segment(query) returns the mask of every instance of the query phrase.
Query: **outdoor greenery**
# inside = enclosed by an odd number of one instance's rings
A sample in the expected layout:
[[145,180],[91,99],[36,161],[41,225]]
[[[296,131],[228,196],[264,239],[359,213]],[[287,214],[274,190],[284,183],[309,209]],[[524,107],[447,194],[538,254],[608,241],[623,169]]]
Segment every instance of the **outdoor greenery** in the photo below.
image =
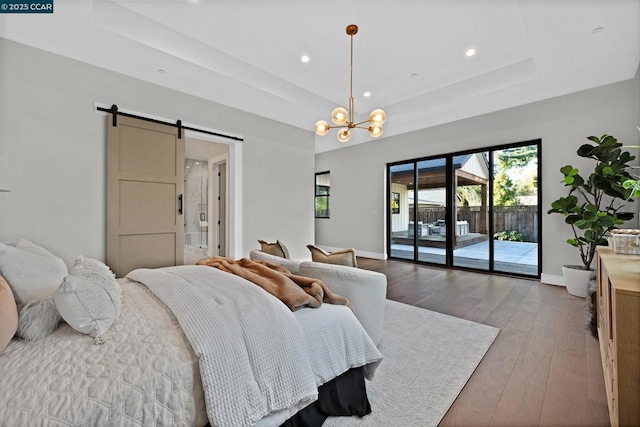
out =
[[578,169],[570,165],[563,166],[560,170],[564,177],[563,182],[569,190],[568,195],[553,202],[547,214],[556,213],[565,216],[565,222],[571,227],[574,237],[567,240],[568,244],[578,248],[584,269],[590,269],[597,245],[607,245],[607,236],[611,230],[634,217],[633,213],[619,211],[624,207],[624,203],[632,197],[634,189],[624,183],[633,178],[626,169],[632,167],[627,164],[635,159],[630,153],[621,149],[622,145],[612,136],[604,134],[599,138],[591,135],[587,139],[593,143],[583,144],[577,151],[578,156],[595,160],[594,169],[586,179],[581,176]]
[[537,175],[519,176],[520,180],[517,183],[511,178],[515,175],[522,175],[525,169],[533,160],[537,159],[537,147],[534,145],[529,145],[503,150],[497,153],[494,159],[494,204],[497,206],[512,206],[521,204],[520,200],[520,196],[535,194],[537,190]]
[[495,241],[496,240],[507,241],[514,241],[523,242],[527,240],[527,236],[518,231],[514,230],[506,230],[499,232],[495,233],[493,237]]
[[483,188],[479,185],[467,185],[463,186],[458,186],[456,189],[457,194],[460,199],[461,206],[480,206],[481,204],[482,196],[481,192]]
[[329,193],[330,187],[325,185],[316,185],[315,206],[315,218],[330,218],[329,197]]
[[[495,206],[513,206],[522,204],[520,197],[533,195],[537,194],[537,170],[531,168],[532,162],[537,161],[537,149],[536,145],[530,145],[497,151],[494,158],[494,185],[493,200]],[[456,190],[462,206],[480,206],[482,198],[482,187],[478,185],[458,186]]]
[[[625,189],[629,189],[633,192],[632,193],[630,197],[640,197],[640,176],[636,175],[633,177],[637,179],[629,179],[623,182],[623,186]],[[640,148],[640,146],[625,146],[625,148]],[[638,127],[639,132],[640,131],[640,127]]]

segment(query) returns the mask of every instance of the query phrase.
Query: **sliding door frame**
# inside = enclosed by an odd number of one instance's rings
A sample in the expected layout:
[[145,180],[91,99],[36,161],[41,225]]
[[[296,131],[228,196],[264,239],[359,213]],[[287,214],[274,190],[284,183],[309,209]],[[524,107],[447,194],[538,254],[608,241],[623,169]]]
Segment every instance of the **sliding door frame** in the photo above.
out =
[[[387,163],[386,170],[386,215],[386,247],[388,258],[439,267],[501,275],[513,276],[527,278],[540,278],[542,269],[542,213],[542,146],[541,139],[530,140],[487,147],[429,156]],[[495,271],[494,251],[495,247],[493,237],[495,225],[494,216],[494,159],[494,152],[502,150],[534,145],[537,149],[537,201],[538,205],[537,226],[537,275],[531,275],[513,272]],[[489,257],[488,270],[468,267],[454,266],[454,234],[456,230],[452,220],[455,216],[453,211],[456,207],[453,159],[457,156],[481,153],[488,152],[488,160],[489,177],[487,185],[488,189],[488,217]],[[419,175],[418,162],[444,158],[446,162],[446,208],[445,213],[446,239],[445,264],[441,264],[419,260],[418,223],[418,208]],[[414,181],[413,213],[414,241],[413,248],[414,255],[413,260],[393,257],[391,249],[392,241],[392,220],[391,205],[392,167],[413,163]]]

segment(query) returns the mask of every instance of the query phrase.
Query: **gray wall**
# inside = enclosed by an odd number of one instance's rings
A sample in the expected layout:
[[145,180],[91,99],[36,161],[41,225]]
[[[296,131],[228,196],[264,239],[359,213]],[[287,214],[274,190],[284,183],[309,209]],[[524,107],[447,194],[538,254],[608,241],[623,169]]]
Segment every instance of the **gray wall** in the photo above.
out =
[[[358,250],[380,254],[385,253],[385,163],[431,155],[537,139],[542,140],[543,245],[543,273],[560,276],[562,264],[580,264],[580,259],[577,250],[564,243],[570,236],[570,229],[559,216],[545,215],[551,202],[565,193],[559,169],[568,162],[585,171],[593,165],[575,154],[578,147],[587,141],[585,137],[591,135],[613,134],[623,143],[638,140],[637,119],[639,76],[635,79],[438,126],[316,155],[316,171],[331,171],[331,219],[316,220],[316,244],[332,247],[354,247]],[[388,125],[392,127],[393,117],[388,117]],[[627,226],[638,225],[636,220]]]
[[[636,124],[638,132],[636,140],[640,146],[640,63],[634,80],[635,84],[636,102]],[[640,149],[636,153],[637,156],[640,157]],[[638,174],[640,175],[640,171]]]
[[94,113],[94,102],[115,103],[123,108],[243,135],[243,254],[258,246],[257,239],[285,241],[294,257],[307,257],[306,244],[313,241],[313,133],[171,90],[4,39],[0,39],[1,58],[0,151],[6,158],[11,193],[0,193],[0,241],[10,241],[22,238],[33,240],[60,255],[70,264],[78,254],[105,260],[105,160],[106,123],[105,116]]

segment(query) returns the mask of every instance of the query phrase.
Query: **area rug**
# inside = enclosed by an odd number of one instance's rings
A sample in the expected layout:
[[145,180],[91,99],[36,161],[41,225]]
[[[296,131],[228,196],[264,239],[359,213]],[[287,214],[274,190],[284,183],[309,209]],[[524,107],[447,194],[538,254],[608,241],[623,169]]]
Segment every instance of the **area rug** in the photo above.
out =
[[373,412],[363,418],[351,417],[347,418],[331,417],[322,425],[333,427],[358,426],[436,426],[450,407],[499,333],[499,329],[393,301],[387,300],[383,338],[379,347],[384,359],[371,382],[367,381],[367,389]]

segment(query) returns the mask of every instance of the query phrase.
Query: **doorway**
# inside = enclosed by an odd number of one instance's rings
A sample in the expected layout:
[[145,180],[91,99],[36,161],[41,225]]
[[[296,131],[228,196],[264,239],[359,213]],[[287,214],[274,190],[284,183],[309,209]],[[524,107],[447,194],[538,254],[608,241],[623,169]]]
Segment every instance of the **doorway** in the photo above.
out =
[[541,195],[539,191],[540,175],[540,141],[538,140],[392,163],[388,164],[387,253],[392,258],[456,268],[505,273],[516,275],[539,277],[541,269],[541,218],[539,214]]
[[218,166],[210,161],[221,155],[226,159],[228,151],[228,145],[200,139],[187,137],[185,145],[184,190],[185,191],[184,210],[184,265],[191,265],[201,259],[218,254],[218,233],[211,233],[211,229],[218,226],[218,218],[212,214],[213,205],[218,202],[218,190],[212,187],[218,183],[213,178],[214,168],[217,180]]
[[209,171],[208,162],[205,160],[190,158],[185,158],[185,169],[184,184],[185,198],[184,209],[185,265],[193,264],[199,259],[207,257],[208,251],[208,237]]

